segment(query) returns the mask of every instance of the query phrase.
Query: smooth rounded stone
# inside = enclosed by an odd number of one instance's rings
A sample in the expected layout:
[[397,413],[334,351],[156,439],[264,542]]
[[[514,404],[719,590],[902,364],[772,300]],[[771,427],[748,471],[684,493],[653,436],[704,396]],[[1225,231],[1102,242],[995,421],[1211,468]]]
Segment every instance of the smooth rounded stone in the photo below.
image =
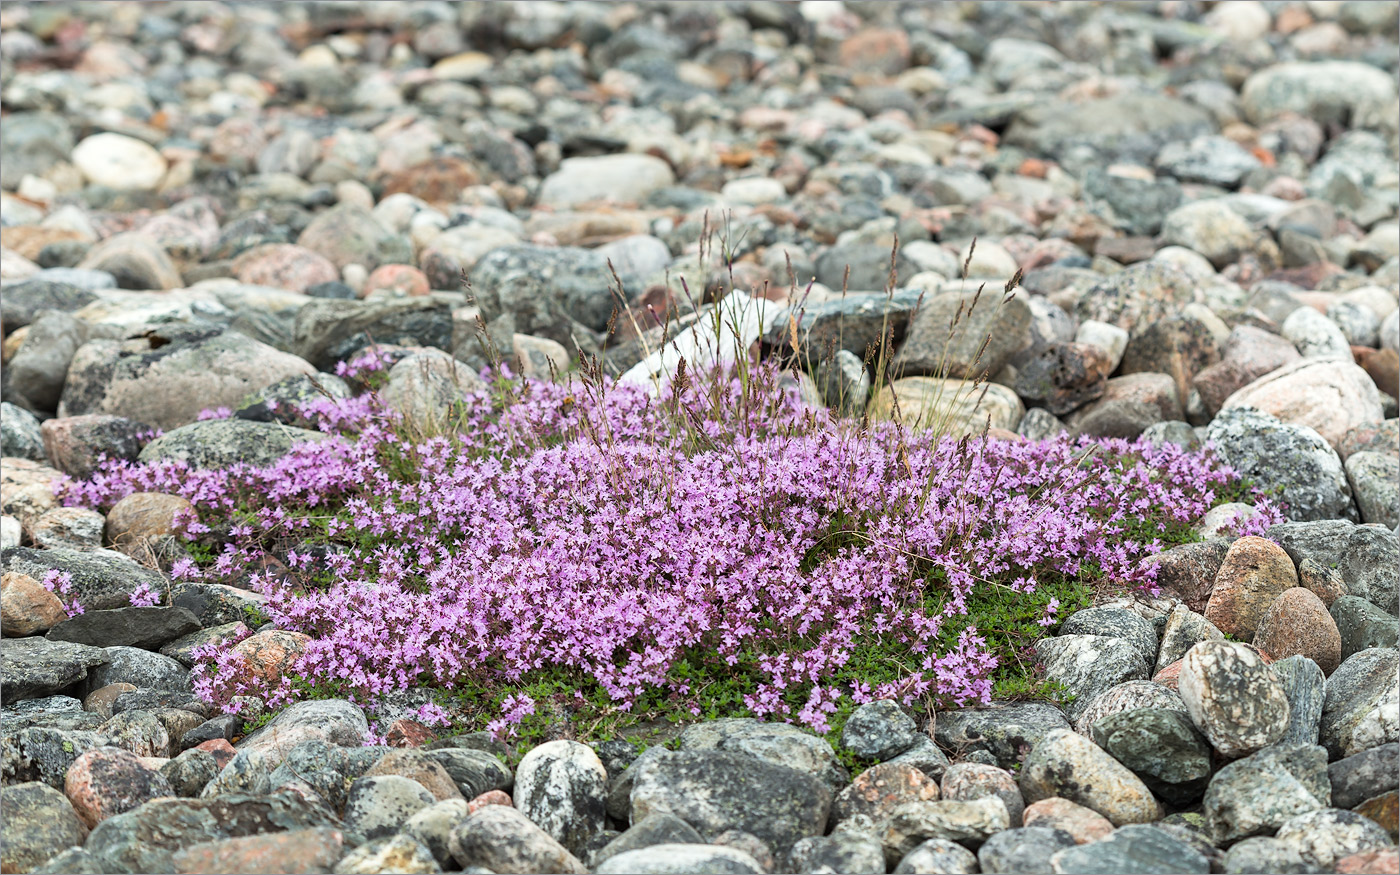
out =
[[828,836],[813,836],[799,840],[790,852],[786,871],[835,875],[839,873],[883,875],[887,868],[882,847],[879,841],[871,836],[838,832]]
[[126,496],[118,501],[107,514],[105,532],[108,542],[118,548],[131,548],[158,538],[175,534],[175,519],[183,512],[193,512],[193,504],[183,497],[163,493],[137,492]]
[[1302,860],[1316,871],[1333,870],[1338,859],[1359,852],[1393,845],[1389,833],[1374,821],[1358,813],[1334,808],[1326,808],[1297,815],[1280,825],[1275,837],[1280,842],[1296,850]]
[[1303,873],[1311,871],[1294,847],[1273,837],[1260,836],[1245,839],[1231,846],[1224,856],[1224,871],[1230,875],[1280,875],[1284,873]]
[[828,742],[789,724],[764,722],[751,718],[735,718],[706,721],[687,728],[680,736],[680,749],[684,751],[725,750],[749,754],[771,763],[809,773],[823,780],[834,793],[849,782],[849,774],[839,763],[834,750]]
[[1362,346],[1374,348],[1378,346],[1380,321],[1376,313],[1369,307],[1354,301],[1340,300],[1334,302],[1327,307],[1326,318],[1339,328],[1350,346]]
[[1297,573],[1293,561],[1284,549],[1272,541],[1256,536],[1249,536],[1233,541],[1217,574],[1215,586],[1203,616],[1223,633],[1247,641],[1251,640],[1276,599],[1289,589],[1298,587]]
[[1400,740],[1400,690],[1394,681],[1400,661],[1394,648],[1372,648],[1358,653],[1347,659],[1327,680],[1318,740],[1334,759],[1350,756],[1380,745]]
[[184,608],[153,606],[148,607],[133,607],[96,611],[86,611],[53,627],[46,636],[51,640],[66,641],[93,646],[125,646],[154,651],[170,641],[200,629],[198,618]]
[[1253,248],[1258,234],[1245,219],[1220,200],[1205,200],[1192,202],[1175,208],[1164,217],[1160,238],[1167,244],[1183,246],[1203,255],[1218,269],[1234,262]]
[[1034,646],[1038,658],[1045,665],[1045,679],[1060,683],[1074,699],[1064,706],[1064,714],[1072,720],[1077,720],[1098,696],[1117,685],[1132,680],[1147,680],[1148,666],[1139,647],[1124,639],[1097,635],[1063,635],[1039,640]]
[[1026,759],[1020,775],[1020,785],[1024,801],[1031,803],[1052,797],[1060,797],[1084,806],[1102,815],[1115,825],[1150,822],[1160,816],[1159,806],[1148,789],[1138,777],[1092,742],[1070,730],[1054,730],[1038,743]]
[[1053,437],[1068,432],[1067,428],[1061,420],[1044,408],[1032,407],[1025,414],[1016,430],[1018,434],[1030,440],[1041,440]]
[[1317,744],[1325,690],[1325,678],[1320,667],[1308,657],[1295,655],[1270,664],[1270,670],[1279,682],[1289,703],[1289,717],[1288,728],[1276,745]]
[[915,722],[898,703],[891,700],[881,700],[860,705],[849,716],[842,732],[841,742],[844,747],[863,759],[880,761],[887,760],[911,748],[918,741],[920,736]]
[[894,400],[897,396],[901,419],[907,427],[919,429],[936,429],[952,437],[981,434],[989,428],[1013,430],[1025,415],[1025,407],[1013,390],[999,384],[915,376],[899,379],[881,389],[871,402],[869,412],[873,419],[890,420],[894,414]]
[[1177,604],[1168,615],[1163,630],[1154,672],[1160,671],[1168,665],[1182,658],[1190,648],[1201,641],[1212,640],[1223,640],[1223,633],[1212,623],[1203,616],[1190,610],[1185,604]]
[[1050,858],[1059,851],[1076,846],[1074,838],[1068,833],[1058,829],[1043,827],[1010,828],[992,836],[978,849],[977,857],[982,873],[1051,873]]
[[1202,803],[1202,812],[1213,843],[1220,847],[1239,839],[1273,832],[1291,817],[1328,806],[1330,802],[1330,786],[1327,775],[1327,751],[1318,745],[1276,745],[1222,767],[1212,778]]
[[288,427],[279,423],[266,423],[232,419],[193,422],[170,431],[150,442],[141,452],[139,460],[144,463],[171,460],[183,461],[195,469],[219,469],[242,463],[255,467],[269,467],[286,455],[298,444],[327,440],[325,433]]
[[6,813],[0,826],[0,836],[4,849],[4,866],[6,871],[29,872],[42,865],[61,849],[82,844],[87,834],[87,828],[63,793],[40,781],[9,784],[0,789],[0,805]]
[[1226,538],[1233,540],[1240,527],[1248,523],[1259,516],[1259,512],[1254,505],[1241,502],[1228,502],[1216,506],[1206,513],[1195,526],[1195,530],[1203,539]]
[[933,838],[920,843],[901,858],[892,870],[899,875],[972,875],[981,871],[976,855],[956,842],[941,838]]
[[590,867],[596,869],[605,860],[624,852],[664,844],[681,844],[685,843],[704,844],[704,840],[696,830],[684,821],[665,812],[653,814],[638,822],[593,853],[588,860]]
[[1130,338],[1128,331],[1116,325],[1096,320],[1091,319],[1080,322],[1074,336],[1074,342],[1095,347],[1105,352],[1110,372],[1114,371],[1123,359],[1129,344]]
[[728,829],[741,829],[765,840],[776,855],[785,855],[798,838],[823,833],[833,798],[828,785],[812,774],[765,761],[749,754],[725,750],[689,750],[665,753],[638,765],[631,793],[632,820],[637,821],[654,812],[668,812],[682,818],[709,840]]
[[1185,415],[1181,405],[1175,382],[1170,375],[1158,373],[1135,373],[1113,378],[1105,382],[1103,395],[1095,401],[1075,411],[1066,417],[1066,425],[1079,433],[1108,437],[1136,438],[1149,426],[1162,421],[1180,421]]
[[917,310],[909,326],[905,340],[894,360],[895,372],[910,376],[923,375],[971,380],[997,373],[1012,356],[1030,344],[1031,309],[1021,295],[1006,299],[993,295],[976,296],[970,293],[938,294]]
[[487,805],[473,813],[452,832],[449,845],[453,857],[462,869],[477,866],[493,872],[547,872],[565,875],[582,875],[588,871],[582,862],[515,808],[501,805]]
[[1156,584],[1164,597],[1179,597],[1189,609],[1196,612],[1204,611],[1214,588],[1216,577],[1233,540],[1219,538],[1200,542],[1184,544],[1140,560],[1143,566],[1155,566]]
[[442,800],[408,818],[400,832],[413,838],[429,851],[440,867],[447,868],[453,866],[454,862],[449,845],[450,835],[457,825],[466,819],[469,814],[467,800],[460,798]]
[[1273,603],[1255,633],[1253,643],[1258,649],[1275,659],[1298,655],[1310,658],[1328,675],[1341,663],[1341,636],[1337,625],[1326,607],[1316,595],[1302,587],[1294,587],[1284,591]]
[[384,837],[396,833],[411,816],[436,802],[431,793],[416,781],[397,775],[381,775],[356,779],[349,789],[346,802],[345,819],[347,827],[371,839]]
[[53,486],[62,478],[61,472],[42,464],[18,458],[8,458],[0,472],[0,510],[26,524],[38,516],[58,506]]
[[[97,289],[86,287],[95,284],[63,281],[53,276],[54,271],[43,271],[23,281],[6,284],[4,301],[0,305],[0,316],[9,332],[28,325],[42,312],[48,310],[71,312],[79,310],[98,299]],[[101,274],[108,281],[100,287],[112,288],[116,285],[110,274]],[[101,272],[81,272],[97,276]]]
[[387,405],[401,414],[409,424],[429,434],[451,427],[454,405],[461,405],[468,394],[485,388],[485,384],[475,371],[440,350],[427,350],[406,356],[390,369],[387,383],[380,393]]
[[937,801],[940,796],[939,784],[914,766],[885,762],[872,767],[857,775],[850,784],[838,793],[833,804],[831,820],[836,824],[867,816],[872,822],[878,822],[895,806],[908,802]]
[[443,748],[424,751],[425,756],[441,765],[457,785],[463,796],[469,800],[492,790],[509,790],[514,785],[511,770],[499,759],[487,751],[463,748]]
[[287,707],[263,727],[251,733],[238,744],[240,749],[291,747],[305,738],[314,738],[340,746],[357,747],[362,744],[369,727],[363,711],[351,702],[337,699],[295,702]]
[[1340,328],[1332,320],[1310,307],[1301,307],[1288,316],[1280,327],[1280,334],[1295,345],[1301,355],[1307,358],[1317,358],[1341,356],[1350,356],[1350,344]]
[[1296,62],[1272,65],[1254,73],[1246,80],[1241,91],[1241,104],[1249,122],[1259,125],[1291,112],[1322,123],[1335,121],[1355,127],[1373,127],[1381,124],[1396,100],[1396,86],[1393,79],[1370,65],[1351,61],[1326,60],[1311,62]]
[[1051,858],[1051,871],[1055,873],[1156,873],[1200,873],[1207,875],[1211,872],[1210,861],[1190,844],[1155,826],[1135,824],[1120,828],[1101,841],[1080,845],[1060,851]]
[[1084,844],[1099,840],[1112,833],[1115,828],[1113,824],[1097,812],[1063,798],[1051,797],[1034,803],[1027,807],[1022,818],[1027,827],[1038,826],[1062,831],[1070,835],[1077,844]]
[[340,273],[336,266],[326,257],[305,247],[286,243],[265,243],[244,251],[235,258],[230,266],[231,274],[241,282],[280,289],[304,292],[319,284],[338,281]]
[[429,849],[411,836],[400,833],[388,838],[372,841],[352,851],[337,862],[331,871],[337,875],[387,875],[391,873],[402,873],[406,875],[424,875],[441,872],[442,868]]
[[1345,470],[1363,523],[1376,523],[1393,529],[1400,524],[1400,459],[1391,453],[1371,452],[1362,451],[1353,454],[1345,461]]
[[343,202],[319,214],[310,222],[297,238],[296,245],[323,256],[338,270],[344,270],[348,265],[357,264],[370,271],[385,263],[408,263],[412,261],[411,246],[406,239],[392,233],[377,221],[369,211],[360,206]]
[[1190,805],[1204,793],[1211,774],[1211,748],[1185,712],[1159,708],[1135,708],[1108,716],[1092,726],[1093,741],[1139,777],[1157,796],[1174,805]]
[[68,616],[61,600],[32,577],[15,572],[5,572],[0,578],[0,623],[6,637],[21,637],[43,633],[49,629],[66,621]]
[[160,773],[168,782],[174,795],[189,798],[201,796],[202,790],[221,773],[216,758],[209,751],[196,748],[191,748],[183,751],[160,767]]
[[966,762],[951,764],[943,775],[940,786],[942,799],[953,801],[968,801],[994,797],[1000,799],[1006,807],[1010,824],[1013,828],[1021,826],[1022,816],[1025,806],[1019,787],[1011,773],[995,766],[981,763]]
[[1068,617],[1060,628],[1059,635],[1093,635],[1119,638],[1133,645],[1140,653],[1144,662],[1149,666],[1153,665],[1157,657],[1159,646],[1157,633],[1150,622],[1131,612],[1120,608],[1098,607],[1080,610]]
[[[133,709],[116,713],[101,726],[101,731],[113,740],[114,745],[130,751],[142,757],[155,757],[168,758],[172,753],[172,734],[165,721],[152,710]],[[172,722],[178,721],[178,726],[182,726],[181,734],[202,722],[202,717],[191,712],[171,709]]]
[[255,872],[259,871],[326,872],[343,853],[344,836],[338,828],[322,827],[309,829],[297,829],[219,839],[199,843],[177,850],[171,857],[172,867],[169,871],[186,875],[205,872]]
[[1279,683],[1255,651],[1244,645],[1228,641],[1205,641],[1193,646],[1183,659],[1178,685],[1179,692],[1193,723],[1203,732],[1213,748],[1228,758],[1244,756],[1281,739],[1288,726],[1289,716],[1288,701]]
[[721,190],[721,196],[727,202],[736,204],[755,205],[780,202],[787,199],[787,191],[780,181],[766,177],[751,177],[732,180],[726,183]]
[[29,871],[38,875],[49,873],[68,875],[104,875],[108,868],[102,860],[81,847],[73,846],[49,858],[47,862]]
[[248,393],[293,375],[315,373],[315,368],[304,360],[232,331],[215,334],[170,326],[133,342],[91,341],[79,349],[71,363],[59,411],[59,415],[104,414],[123,416],[167,431],[196,421],[201,410],[221,407],[238,407]]
[[938,714],[934,726],[934,739],[939,745],[960,755],[977,750],[992,752],[1001,768],[1015,769],[1036,744],[1052,731],[1059,729],[1070,729],[1071,725],[1062,711],[1052,704],[1034,702],[999,702],[987,707],[968,707]]
[[102,665],[108,658],[106,652],[97,648],[65,642],[53,642],[37,637],[0,639],[0,662],[4,676],[3,701],[7,705],[23,699],[36,698],[56,692],[88,677],[90,668]]
[[89,183],[120,191],[127,190],[149,191],[157,188],[167,171],[167,162],[155,148],[140,140],[118,133],[99,133],[85,138],[74,147],[70,159]]
[[640,875],[685,875],[690,872],[699,875],[742,875],[746,873],[764,873],[764,869],[752,856],[738,849],[707,844],[660,844],[622,852],[605,860],[593,870],[600,875],[624,875],[631,872]]
[[876,825],[876,835],[881,843],[887,865],[895,865],[918,846],[931,839],[947,839],[973,849],[992,836],[1011,827],[1004,803],[994,796],[970,801],[938,801],[905,803],[896,807]]
[[1293,522],[1276,525],[1264,532],[1267,538],[1281,545],[1295,562],[1300,564],[1308,558],[1339,571],[1350,594],[1362,597],[1391,614],[1397,612],[1397,593],[1400,589],[1400,540],[1395,533],[1376,526],[1359,526],[1344,520]]
[[444,801],[463,797],[455,782],[440,764],[426,756],[422,750],[415,749],[392,750],[379,758],[377,762],[364,773],[365,777],[385,775],[396,775],[414,780],[430,792],[437,801]]
[[40,421],[30,412],[7,401],[0,404],[0,454],[4,457],[17,457],[39,462],[47,462]]
[[1217,135],[1208,135],[1195,138],[1188,142],[1179,141],[1166,144],[1155,158],[1155,167],[1183,182],[1204,184],[1226,188],[1236,188],[1246,175],[1262,166],[1256,157],[1233,140]]
[[1369,799],[1397,790],[1400,784],[1400,744],[1388,743],[1333,762],[1328,767],[1328,776],[1332,791],[1332,806],[1343,809],[1352,809]]
[[557,208],[569,207],[595,200],[605,200],[626,203],[639,203],[656,190],[674,184],[674,174],[665,162],[649,155],[633,154],[616,154],[596,157],[564,159],[557,170],[542,181],[536,200],[537,204]]
[[1195,285],[1190,276],[1168,265],[1157,262],[1144,262],[1127,267],[1121,272],[1105,278],[1078,299],[1074,313],[1080,324],[1090,320],[1107,323],[1134,334],[1160,319],[1176,314],[1187,304],[1195,299]]
[[1318,358],[1305,359],[1283,367],[1257,379],[1230,395],[1222,406],[1222,411],[1242,407],[1252,407],[1288,423],[1312,428],[1333,447],[1337,447],[1348,430],[1361,425],[1380,422],[1385,418],[1375,384],[1365,370],[1348,359]]
[[152,799],[174,795],[171,786],[163,775],[143,764],[137,754],[120,748],[104,747],[90,750],[78,757],[70,767],[64,781],[64,793],[79,816],[90,829],[110,817],[133,809]]
[[1356,653],[1372,648],[1395,648],[1400,645],[1400,620],[1358,596],[1343,595],[1335,599],[1328,611],[1338,627],[1341,642],[1341,659],[1345,660]]
[[588,839],[604,828],[607,787],[607,773],[595,752],[586,745],[573,741],[559,740],[535,747],[526,754],[516,769],[514,799],[518,809],[572,852],[579,856]]
[[92,247],[78,264],[77,269],[102,271],[114,277],[119,288],[140,291],[172,290],[183,287],[182,277],[175,263],[156,239],[144,233],[134,231],[115,234]]

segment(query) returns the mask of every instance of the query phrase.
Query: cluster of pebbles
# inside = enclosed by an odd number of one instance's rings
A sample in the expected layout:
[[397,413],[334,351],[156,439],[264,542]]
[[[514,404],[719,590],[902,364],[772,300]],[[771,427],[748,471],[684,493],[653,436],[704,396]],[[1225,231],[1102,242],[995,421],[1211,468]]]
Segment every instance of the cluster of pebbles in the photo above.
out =
[[[1397,568],[1400,564],[1400,308],[1396,2],[888,3],[721,3],[44,3],[0,7],[0,321],[3,325],[3,723],[1,727],[4,872],[1397,872]],[[253,733],[190,695],[191,651],[251,626],[244,653],[272,667],[296,650],[296,634],[261,624],[254,592],[170,580],[164,546],[183,498],[143,492],[104,513],[58,506],[53,479],[90,474],[100,457],[268,463],[302,435],[269,404],[344,385],[325,371],[373,342],[446,366],[389,373],[405,411],[502,353],[523,373],[546,376],[587,354],[623,374],[704,303],[733,288],[773,305],[758,347],[784,363],[813,404],[946,421],[953,432],[1032,440],[1065,432],[1214,446],[1221,457],[1284,505],[1287,521],[1254,538],[1228,534],[1254,507],[1227,504],[1199,522],[1203,540],[1157,555],[1162,596],[1107,603],[1071,616],[1036,648],[1044,668],[1073,698],[914,715],[888,701],[861,706],[844,730],[845,762],[878,763],[852,776],[828,742],[790,727],[744,720],[697,723],[664,747],[560,740],[514,752],[480,734],[437,739],[414,718],[422,690],[377,706],[390,745],[365,747],[366,712],[344,700],[296,703]],[[67,571],[87,612],[71,619],[40,580]],[[872,392],[871,353],[888,335],[894,380]]]

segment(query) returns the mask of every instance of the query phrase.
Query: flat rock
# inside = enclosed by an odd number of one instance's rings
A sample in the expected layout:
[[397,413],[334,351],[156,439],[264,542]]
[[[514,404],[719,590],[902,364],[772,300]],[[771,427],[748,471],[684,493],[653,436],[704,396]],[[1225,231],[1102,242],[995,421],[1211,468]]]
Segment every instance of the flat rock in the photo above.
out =
[[156,651],[166,643],[201,628],[198,619],[184,608],[174,607],[150,606],[87,611],[52,628],[47,636],[50,640],[67,641],[96,647],[127,646]]
[[1062,850],[1051,857],[1051,871],[1055,873],[1110,873],[1141,872],[1211,873],[1210,861],[1192,846],[1156,826],[1134,824],[1125,826],[1101,841]]
[[61,690],[87,678],[90,668],[103,664],[106,660],[106,654],[100,649],[67,642],[56,642],[34,637],[13,639],[7,638],[0,640],[0,663],[3,667],[4,686],[3,699],[6,705],[27,698],[36,698]]

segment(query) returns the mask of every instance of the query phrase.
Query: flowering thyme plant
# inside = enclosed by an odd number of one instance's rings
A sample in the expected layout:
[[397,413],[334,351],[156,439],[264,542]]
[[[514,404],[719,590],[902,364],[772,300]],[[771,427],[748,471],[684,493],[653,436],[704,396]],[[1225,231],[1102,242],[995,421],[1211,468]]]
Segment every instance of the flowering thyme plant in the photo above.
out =
[[[743,714],[792,720],[825,732],[838,712],[879,697],[958,704],[987,701],[1010,644],[1021,651],[1064,610],[1106,584],[1152,589],[1154,568],[1139,559],[1181,539],[1237,477],[1209,455],[1141,441],[942,439],[889,424],[864,426],[804,408],[792,386],[766,367],[739,374],[732,368],[680,378],[659,399],[634,386],[587,378],[558,382],[494,375],[491,388],[465,395],[455,428],[432,437],[412,436],[374,393],[305,405],[302,414],[336,437],[297,447],[271,467],[192,471],[182,462],[107,463],[88,480],[63,489],[68,504],[106,506],[137,490],[173,492],[190,499],[199,515],[184,526],[207,558],[175,568],[175,578],[244,583],[266,595],[265,613],[280,627],[313,637],[298,666],[299,689],[372,699],[393,690],[424,685],[460,695],[459,718],[506,735],[523,721],[566,717],[588,702],[599,714]],[[204,652],[199,689],[212,700],[255,692],[285,700],[290,690],[259,690],[237,658]],[[977,628],[969,618],[989,600],[1015,606],[1025,627]],[[252,571],[269,553],[287,562],[286,574]],[[378,358],[342,367],[347,376],[374,371]],[[1254,524],[1261,529],[1279,517],[1266,503]]]

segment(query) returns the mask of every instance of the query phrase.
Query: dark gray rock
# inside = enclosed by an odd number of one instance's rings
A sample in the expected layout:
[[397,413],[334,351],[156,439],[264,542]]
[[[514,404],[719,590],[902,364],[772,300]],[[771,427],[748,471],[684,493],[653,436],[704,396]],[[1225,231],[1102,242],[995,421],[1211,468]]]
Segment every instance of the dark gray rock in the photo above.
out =
[[993,835],[978,849],[977,857],[982,873],[1015,873],[1015,875],[1052,872],[1050,858],[1058,852],[1075,846],[1075,840],[1070,834],[1062,830],[1043,827],[1024,827],[1010,829]]
[[453,348],[453,323],[450,304],[430,298],[382,298],[370,301],[311,300],[297,312],[293,340],[295,353],[322,371],[332,370],[337,362],[353,358],[356,353],[373,344],[392,344],[402,346],[427,346],[449,351]]
[[1182,202],[1181,185],[1170,179],[1145,180],[1111,174],[1098,167],[1088,169],[1083,180],[1083,191],[1091,208],[1131,236],[1152,236],[1160,231],[1163,217]]
[[161,766],[160,771],[176,795],[185,798],[199,797],[207,785],[221,773],[214,755],[208,751],[188,748]]
[[12,748],[7,746],[3,779],[5,783],[40,781],[62,791],[67,770],[77,758],[89,750],[114,744],[113,739],[104,731],[94,731],[56,728],[51,726],[34,726],[14,730],[7,719],[6,730]]
[[978,860],[973,853],[954,841],[940,838],[932,838],[916,846],[898,861],[893,870],[896,873],[912,875],[916,873],[945,873],[963,875],[974,875],[980,871]]
[[789,855],[786,871],[830,875],[849,873],[853,875],[882,875],[886,870],[886,862],[880,842],[873,837],[859,834],[838,832],[828,836],[813,836],[801,839],[793,847]]
[[[7,191],[15,191],[26,174],[40,176],[60,162],[67,162],[75,145],[71,123],[63,114],[51,112],[17,112],[7,117],[7,129],[0,140],[6,160],[6,166],[0,173],[0,182]],[[5,322],[10,322],[6,313]]]
[[[254,629],[266,621],[261,609],[263,601],[259,594],[219,584],[179,583],[171,586],[171,603],[175,606],[185,608],[195,615],[206,630],[211,632],[217,627],[240,623]],[[177,653],[165,653],[177,658]]]
[[1397,706],[1400,691],[1395,682],[1400,662],[1396,649],[1374,648],[1357,653],[1348,659],[1327,679],[1318,740],[1334,760],[1397,740],[1400,730]]
[[50,570],[69,573],[72,583],[72,595],[89,611],[126,608],[130,606],[130,596],[144,586],[157,593],[163,600],[170,587],[164,575],[143,566],[124,554],[109,550],[78,551],[65,548],[35,549],[17,546],[2,553],[5,568],[42,580]]
[[1310,658],[1300,655],[1295,655],[1271,664],[1270,669],[1282,688],[1289,704],[1289,720],[1287,729],[1277,745],[1317,745],[1325,691],[1325,677],[1320,667]]
[[101,649],[65,642],[53,642],[37,637],[0,639],[0,673],[4,678],[3,701],[6,705],[27,698],[36,698],[62,690],[88,677],[89,669],[103,664],[107,658]]
[[0,830],[0,838],[3,842],[5,871],[24,872],[31,871],[43,864],[62,849],[81,844],[87,832],[86,827],[62,792],[45,783],[27,782],[0,787],[0,802],[5,814]]
[[1333,762],[1327,768],[1332,791],[1332,804],[1338,808],[1351,809],[1368,799],[1396,790],[1400,780],[1400,744],[1391,742]]
[[1329,806],[1331,792],[1328,778],[1326,750],[1315,744],[1270,747],[1222,767],[1210,781],[1202,805],[1202,811],[1213,842],[1218,846],[1228,844],[1242,838],[1271,833],[1293,816]]
[[[891,247],[883,245],[858,242],[833,246],[817,258],[816,280],[837,292],[843,289],[852,292],[880,291],[887,288],[891,266]],[[901,255],[896,258],[896,267],[899,277],[914,276],[918,271],[915,265]]]
[[1016,768],[1035,745],[1052,730],[1072,728],[1070,722],[1059,708],[1046,703],[994,702],[991,706],[964,708],[938,714],[934,726],[934,740],[941,746],[960,756],[976,750],[990,751],[995,757],[999,766],[1006,769]]
[[231,742],[243,733],[245,720],[237,714],[220,714],[184,733],[178,740],[178,749],[187,750],[207,741],[218,739],[223,739]]
[[343,379],[331,373],[318,373],[313,375],[295,375],[253,392],[233,414],[235,418],[256,422],[274,422],[305,429],[312,429],[316,423],[300,414],[300,408],[307,403],[324,399],[346,399],[353,394]]
[[40,422],[34,414],[7,401],[0,403],[0,455],[27,459],[47,464],[47,458],[44,447]]
[[666,752],[640,765],[631,793],[632,817],[639,821],[654,812],[668,811],[689,823],[708,840],[729,829],[741,829],[766,841],[776,855],[786,855],[799,838],[823,834],[832,802],[831,790],[822,780],[808,773],[770,763],[751,755],[723,750]]
[[90,692],[112,683],[131,683],[139,689],[173,690],[179,692],[188,693],[192,690],[190,671],[177,661],[165,656],[138,648],[122,646],[103,647],[104,662],[92,670],[87,680],[87,687]]
[[56,410],[59,402],[70,363],[78,348],[89,339],[90,324],[65,312],[51,311],[39,313],[29,325],[29,332],[23,344],[8,364],[10,386],[44,410]]
[[1206,111],[1183,100],[1162,95],[1138,92],[1075,102],[1056,100],[1032,100],[1018,110],[1003,139],[1005,145],[1017,146],[1041,154],[1068,155],[1072,147],[1085,147],[1075,155],[1082,155],[1085,166],[1105,166],[1120,161],[1148,164],[1164,143],[1210,132],[1214,126]]
[[76,311],[99,298],[95,291],[66,283],[34,278],[6,285],[3,300],[0,304],[0,318],[8,331],[30,324],[41,311],[51,310],[65,312]]
[[290,427],[279,423],[257,422],[238,419],[225,419],[190,423],[166,433],[147,444],[138,457],[142,463],[170,460],[185,461],[191,468],[210,469],[225,468],[239,463],[259,467],[270,466],[287,454],[295,444],[311,441],[318,442],[328,439],[325,433]]
[[1297,565],[1307,558],[1312,558],[1324,565],[1336,568],[1341,574],[1350,594],[1362,597],[1391,614],[1396,613],[1400,596],[1400,540],[1395,533],[1376,527],[1355,525],[1339,518],[1321,521],[1284,523],[1271,527],[1264,535],[1285,549]]
[[599,332],[605,329],[616,304],[612,289],[614,285],[605,257],[591,250],[574,247],[544,247],[529,245],[498,247],[482,257],[470,271],[471,290],[482,310],[482,317],[489,323],[504,314],[513,314],[517,332],[550,338],[573,350],[575,345],[567,333],[576,324],[589,331]]
[[1207,427],[1204,439],[1214,443],[1219,458],[1261,489],[1276,489],[1279,501],[1288,504],[1284,514],[1296,521],[1356,519],[1357,515],[1341,460],[1334,449],[1311,428],[1284,422],[1264,412],[1244,407],[1222,410]]
[[1210,746],[1183,711],[1141,707],[1107,716],[1092,727],[1092,735],[1094,742],[1137,775],[1157,796],[1174,805],[1188,805],[1200,798],[1207,786],[1212,772]]
[[1215,579],[1231,544],[1231,539],[1217,538],[1205,541],[1181,545],[1143,559],[1140,564],[1147,566],[1156,566],[1156,583],[1164,597],[1176,597],[1182,599],[1189,609],[1199,614],[1204,611],[1214,587]]
[[1257,158],[1234,141],[1219,135],[1207,135],[1185,142],[1168,143],[1157,156],[1155,163],[1158,169],[1183,182],[1204,184],[1225,188],[1236,188],[1248,173],[1262,166]]
[[1156,663],[1158,652],[1158,636],[1151,622],[1126,609],[1111,607],[1099,607],[1080,610],[1069,616],[1059,629],[1058,635],[1096,635],[1122,639],[1133,645],[1138,651],[1147,665],[1152,666]]
[[[798,321],[798,348],[795,352],[799,362],[820,361],[834,350],[845,350],[863,361],[877,362],[884,337],[888,334],[893,345],[887,352],[887,359],[893,359],[894,348],[904,341],[910,320],[925,298],[920,290],[899,290],[889,295],[879,292],[855,292],[836,299],[801,308],[794,316]],[[791,344],[791,327],[786,319],[778,319],[764,339],[775,346],[785,347]]]
[[694,828],[679,818],[664,812],[659,812],[642,819],[590,856],[588,863],[594,870],[605,860],[624,852],[661,844],[676,844],[687,843],[704,844],[705,840]]
[[1354,654],[1370,648],[1396,648],[1400,638],[1400,620],[1361,597],[1346,595],[1338,598],[1329,606],[1329,612],[1337,624],[1342,643],[1341,658],[1345,660]]
[[849,716],[842,732],[842,745],[856,755],[867,760],[887,760],[910,749],[920,738],[916,723],[896,702],[889,700],[880,700],[859,706]]
[[1053,871],[1059,873],[1084,873],[1088,875],[1123,873],[1200,873],[1206,875],[1211,872],[1210,861],[1192,846],[1164,830],[1151,825],[1131,824],[1120,828],[1104,839],[1058,852],[1052,859]]
[[201,628],[198,619],[185,608],[156,606],[146,607],[132,607],[105,610],[91,610],[56,625],[45,635],[49,640],[66,641],[97,647],[126,646],[149,650],[157,650],[169,641]]

